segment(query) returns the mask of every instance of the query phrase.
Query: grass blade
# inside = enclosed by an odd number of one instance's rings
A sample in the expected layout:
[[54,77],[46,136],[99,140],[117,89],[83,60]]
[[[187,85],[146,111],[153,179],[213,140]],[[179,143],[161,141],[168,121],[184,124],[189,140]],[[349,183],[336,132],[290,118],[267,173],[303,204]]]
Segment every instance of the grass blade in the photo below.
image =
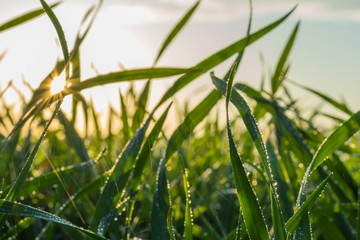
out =
[[30,206],[14,202],[8,201],[1,199],[0,202],[1,207],[0,208],[0,212],[3,213],[22,216],[35,218],[60,224],[70,228],[74,229],[83,233],[92,238],[104,240],[105,238],[96,234],[95,233],[85,229],[77,226],[68,221],[57,216],[38,209],[34,208]]
[[183,159],[182,158],[180,162],[183,180],[184,189],[186,198],[185,214],[184,233],[184,240],[191,240],[193,239],[192,228],[192,221],[193,223],[192,214],[193,216],[192,211],[190,204],[191,203],[190,198],[190,186],[188,180],[188,171],[185,167]]
[[290,233],[294,232],[297,227],[305,215],[306,217],[308,213],[326,186],[326,185],[332,174],[329,174],[318,186],[314,192],[307,198],[305,202],[300,205],[302,206],[298,206],[298,208],[294,215],[288,221],[285,226],[287,231]]
[[167,37],[166,39],[159,50],[154,62],[154,66],[157,63],[164,51],[175,37],[188,21],[191,17],[197,8],[200,2],[200,0],[198,0],[192,7],[181,19],[175,26]]
[[198,68],[187,68],[189,69],[183,68],[145,68],[141,69],[136,69],[128,70],[117,72],[110,73],[98,76],[84,80],[78,83],[73,83],[68,89],[68,95],[73,91],[81,91],[85,89],[112,83],[127,81],[135,80],[159,78],[163,78],[181,74],[191,72],[202,72],[202,69]]
[[170,235],[168,229],[167,223],[169,209],[170,207],[170,202],[168,189],[168,185],[166,173],[165,158],[162,158],[159,164],[157,173],[155,190],[153,196],[153,200],[152,204],[150,226],[151,224],[151,238],[155,240],[166,240],[170,239]]
[[283,72],[285,64],[290,52],[294,42],[299,26],[300,23],[298,22],[295,27],[285,47],[279,60],[274,74],[272,78],[271,85],[272,83],[272,92],[274,96],[284,78]]
[[[29,21],[41,15],[45,12],[43,8],[41,8],[39,9],[33,10],[29,12],[10,20],[0,25],[0,32],[2,32],[9,29],[24,23]],[[62,2],[57,2],[53,4],[48,7],[53,8],[59,5]]]
[[320,92],[315,90],[301,85],[292,81],[290,82],[294,84],[296,84],[295,85],[304,89],[318,96],[327,102],[343,112],[349,115],[353,115],[354,114],[345,104],[341,103],[340,103],[334,99]]
[[261,38],[269,32],[275,28],[281,23],[294,11],[296,7],[295,7],[281,18],[278,20],[258,31],[240,40],[217,52],[200,62],[195,67],[203,70],[204,72],[199,72],[189,73],[184,75],[177,80],[166,92],[160,100],[157,105],[158,106],[162,105],[163,103],[184,87],[192,81],[197,78],[205,72],[209,70],[213,68],[227,59],[236,53],[240,52],[245,49],[246,46],[252,43]]
[[120,101],[121,113],[122,129],[121,133],[122,132],[124,136],[124,142],[127,142],[130,138],[130,129],[128,121],[127,111],[126,106],[125,106],[123,97],[121,92],[119,88],[119,95]]
[[357,240],[360,240],[360,188],[359,186],[358,193],[357,209],[357,230],[356,228],[357,232]]
[[[244,219],[245,223],[250,239],[270,239],[270,237],[258,202],[255,194],[252,188],[248,179],[240,157],[238,153],[234,142],[230,125],[229,117],[228,112],[228,107],[232,91],[233,73],[228,82],[227,87],[226,102],[226,106],[227,128],[229,141],[231,162],[238,196]],[[234,70],[235,73],[235,67]]]
[[284,225],[282,217],[279,213],[280,213],[280,208],[279,210],[278,205],[275,198],[274,197],[272,191],[270,191],[271,203],[271,209],[272,221],[273,225],[274,235],[273,239],[278,240],[285,240],[286,238],[286,234],[284,229]]
[[[49,6],[44,0],[40,0],[41,3],[46,13],[52,22],[56,30],[57,34],[59,38],[60,43],[63,53],[65,64],[65,66],[68,62],[69,58],[69,53],[66,40],[62,26],[61,26],[59,21],[52,10]],[[65,78],[68,79],[69,75],[68,71]]]

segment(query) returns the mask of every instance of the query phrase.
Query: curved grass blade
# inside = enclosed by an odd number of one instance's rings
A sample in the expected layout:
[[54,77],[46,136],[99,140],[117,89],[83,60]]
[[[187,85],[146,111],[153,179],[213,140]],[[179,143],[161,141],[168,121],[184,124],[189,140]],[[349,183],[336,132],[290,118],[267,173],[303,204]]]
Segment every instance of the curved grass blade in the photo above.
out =
[[284,78],[284,75],[286,74],[282,74],[284,69],[285,64],[290,52],[294,42],[299,26],[300,23],[298,22],[295,27],[286,45],[278,62],[277,65],[275,72],[272,78],[271,85],[272,83],[272,93],[274,96]]
[[157,63],[164,51],[175,37],[188,21],[191,17],[197,8],[200,2],[200,0],[198,0],[192,7],[181,19],[175,26],[167,37],[166,39],[159,50],[154,62],[154,66]]
[[[65,66],[68,62],[69,58],[69,53],[66,40],[62,26],[61,26],[59,21],[52,10],[49,6],[44,0],[40,0],[41,3],[46,13],[52,22],[56,30],[57,34],[59,38],[60,43],[63,53],[65,64]],[[67,72],[66,77],[67,80],[69,76],[69,72]]]
[[170,104],[163,113],[158,120],[149,135],[145,140],[138,157],[134,168],[133,178],[131,182],[131,186],[132,192],[135,192],[138,187],[140,183],[141,176],[142,176],[145,165],[148,160],[149,159],[151,150],[160,132],[162,131],[162,127],[164,123],[170,108],[172,104]]
[[35,218],[60,224],[70,228],[74,229],[83,233],[89,237],[96,239],[100,239],[103,240],[107,238],[105,238],[96,234],[95,233],[85,229],[77,226],[66,220],[61,218],[56,215],[48,213],[44,211],[34,208],[30,206],[1,199],[0,202],[1,207],[0,208],[0,212],[3,213],[22,216]]
[[122,192],[124,186],[119,184],[126,183],[129,176],[128,172],[132,169],[137,156],[144,139],[146,131],[152,118],[153,114],[152,112],[143,126],[139,128],[132,138],[125,147],[123,151],[118,158],[110,171],[110,174],[103,189],[97,202],[94,214],[89,228],[96,232],[98,228],[100,221],[104,217],[110,212],[112,208],[113,198],[118,194]]
[[[231,88],[232,93],[230,95],[229,89],[227,86],[225,81],[218,78],[212,73],[211,74],[212,81],[218,91],[229,98],[227,101],[231,101],[237,108],[241,115],[248,131],[258,151],[263,167],[264,168],[272,190],[277,203],[278,205],[277,193],[276,188],[271,169],[269,158],[266,147],[263,140],[262,135],[258,127],[258,124],[253,115],[248,105],[242,96],[237,92]],[[282,214],[279,212],[280,216]],[[230,83],[229,81],[228,87]]]
[[307,200],[300,205],[302,206],[298,206],[298,208],[294,215],[288,221],[285,226],[288,233],[290,233],[294,232],[297,227],[303,218],[303,217],[307,216],[308,213],[326,186],[326,185],[332,174],[329,174],[318,186],[314,192],[306,199]]
[[[2,32],[9,29],[21,24],[22,24],[35,18],[41,15],[45,12],[43,8],[38,9],[34,10],[33,10],[29,12],[10,20],[0,25],[0,32]],[[53,8],[59,5],[62,2],[57,2],[53,4],[48,7]]]
[[110,73],[98,76],[84,80],[78,83],[73,83],[68,89],[68,95],[73,91],[81,91],[85,89],[112,83],[127,81],[135,80],[159,78],[163,78],[186,73],[202,72],[202,69],[198,68],[144,68],[142,69],[136,69],[128,70],[117,72]]
[[[310,88],[304,86],[298,83],[291,81],[290,82],[297,86],[306,90],[318,96],[327,102],[343,112],[349,115],[353,115],[354,113],[345,105],[346,104],[340,103],[334,99],[320,92]],[[337,120],[339,120],[338,118]]]
[[227,86],[226,93],[226,107],[227,129],[229,141],[231,162],[234,175],[235,185],[236,183],[237,193],[245,223],[250,239],[270,239],[270,237],[258,202],[255,194],[252,188],[248,179],[239,154],[238,153],[233,139],[232,132],[230,125],[228,110],[229,101],[232,94],[233,93],[232,88],[233,77],[235,72],[235,66],[233,72],[230,76]]
[[246,46],[249,45],[262,37],[275,28],[281,23],[295,10],[296,6],[294,8],[281,18],[278,20],[258,31],[240,40],[217,52],[200,62],[195,67],[203,70],[203,72],[198,72],[188,73],[179,78],[175,82],[166,92],[160,100],[156,106],[158,107],[180,90],[192,81],[207,71],[213,68],[227,59],[236,53],[240,52],[245,49]]

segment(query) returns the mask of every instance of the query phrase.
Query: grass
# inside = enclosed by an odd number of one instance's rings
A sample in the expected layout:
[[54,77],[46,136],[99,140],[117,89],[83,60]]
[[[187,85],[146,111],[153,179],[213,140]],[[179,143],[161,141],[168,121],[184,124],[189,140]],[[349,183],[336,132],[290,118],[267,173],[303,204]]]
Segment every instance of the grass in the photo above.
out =
[[[43,14],[47,14],[57,32],[64,57],[34,91],[32,98],[26,102],[23,93],[10,84],[0,92],[3,105],[0,114],[2,129],[13,129],[7,134],[1,129],[0,161],[0,239],[243,239],[360,239],[359,160],[360,155],[359,138],[356,134],[360,127],[360,112],[354,112],[346,105],[321,92],[301,85],[287,78],[288,66],[287,60],[299,30],[299,22],[295,27],[280,56],[269,83],[270,91],[262,86],[258,89],[236,80],[236,70],[243,60],[245,48],[269,33],[288,18],[295,8],[272,23],[255,32],[251,32],[252,13],[249,18],[247,35],[188,68],[176,68],[156,67],[157,63],[168,47],[189,21],[200,5],[199,0],[190,8],[174,27],[162,44],[152,67],[110,73],[87,79],[81,78],[79,50],[100,9],[102,2],[87,11],[81,25],[90,20],[83,33],[77,35],[73,48],[69,50],[61,25],[52,9],[60,3],[49,5],[41,0],[43,8],[31,11],[0,25],[0,32],[8,30]],[[148,79],[141,92],[135,92],[131,86],[124,94],[119,91],[120,109],[109,109],[108,128],[102,126],[93,103],[82,96],[81,90],[112,83]],[[179,109],[184,119],[170,135],[165,126],[169,110],[173,106],[169,101],[176,93],[204,74],[208,75],[209,83],[215,88],[191,110]],[[289,88],[293,83],[322,99],[330,107],[347,115],[345,119],[324,114],[315,110],[309,115],[301,111],[300,99],[294,99]],[[151,79],[180,75],[152,110],[147,107],[151,89]],[[22,115],[17,117],[3,95],[9,88],[14,88],[22,101]],[[52,79],[66,71],[66,83],[64,91],[51,95],[50,87]],[[218,77],[211,69],[237,54],[225,77]],[[78,104],[82,107],[86,132],[82,135],[75,126],[78,120]],[[62,112],[61,104],[64,97],[72,97],[72,111],[70,117]],[[327,129],[319,130],[313,120],[320,116],[333,124]],[[220,112],[209,118],[219,108],[226,109],[226,122],[221,122]],[[50,117],[46,117],[45,111],[52,111]]]

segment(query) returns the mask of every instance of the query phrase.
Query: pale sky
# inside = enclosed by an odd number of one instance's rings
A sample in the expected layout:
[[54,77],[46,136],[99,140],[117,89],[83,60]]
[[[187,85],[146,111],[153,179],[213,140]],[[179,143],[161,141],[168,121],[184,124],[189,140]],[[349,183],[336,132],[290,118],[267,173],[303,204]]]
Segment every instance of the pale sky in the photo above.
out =
[[[301,21],[299,32],[289,59],[291,64],[289,77],[297,82],[325,93],[337,99],[345,98],[355,112],[359,110],[360,68],[360,1],[354,0],[343,1],[339,0],[291,1],[254,1],[253,7],[254,13],[253,30],[258,29],[281,17],[297,3],[300,3],[294,14],[275,30],[248,48],[241,64],[237,79],[258,88],[261,74],[259,52],[264,56],[267,72],[273,71],[281,52],[297,21]],[[93,64],[100,74],[119,70],[119,62],[127,68],[151,66],[157,51],[165,37],[172,27],[195,1],[175,0],[134,0],[130,1],[104,0],[104,4],[88,37],[81,48],[83,79],[97,74],[91,66]],[[183,66],[190,67],[208,56],[245,36],[248,14],[248,2],[241,0],[203,0],[193,18],[166,51],[158,66]],[[7,82],[12,78],[16,86],[22,85],[22,75],[34,88],[46,76],[62,53],[56,42],[56,33],[49,19],[45,15],[33,21],[0,34],[0,54],[7,48],[7,53],[0,65],[0,78],[1,88],[5,87]],[[65,0],[55,11],[65,32],[68,43],[71,48],[82,16],[95,1]],[[42,6],[38,0],[0,0],[0,24],[23,12]],[[126,87],[126,84],[96,88],[85,92],[85,96],[91,96],[100,108],[110,102],[118,109],[117,86]],[[178,98],[187,98],[193,95],[194,89],[199,87],[204,88],[198,99],[213,88],[208,73],[182,91]],[[154,82],[151,103],[155,103],[161,92],[171,85],[171,80],[159,80]],[[293,87],[295,93],[304,99],[304,106],[313,106],[313,98],[306,98],[304,92]],[[230,65],[231,60],[215,69],[215,75],[222,76]],[[64,103],[65,111],[70,106],[69,101]],[[9,92],[7,98],[10,99],[16,94]]]

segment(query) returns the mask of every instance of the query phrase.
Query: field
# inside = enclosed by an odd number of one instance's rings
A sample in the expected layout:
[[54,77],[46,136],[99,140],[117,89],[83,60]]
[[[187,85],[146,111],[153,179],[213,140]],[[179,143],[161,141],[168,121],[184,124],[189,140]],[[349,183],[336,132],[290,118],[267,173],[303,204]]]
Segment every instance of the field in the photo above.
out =
[[[101,7],[102,2],[88,10],[72,49],[68,46],[61,24],[52,10],[60,3],[48,5],[44,0],[40,0],[43,8],[33,10],[0,25],[0,34],[41,15],[46,15],[56,30],[63,55],[54,68],[35,90],[29,87],[33,94],[31,99],[26,99],[23,92],[10,83],[0,89],[1,106],[0,113],[0,239],[229,239],[324,239],[360,239],[360,142],[357,133],[360,127],[360,111],[353,112],[350,107],[325,93],[301,85],[287,78],[289,67],[287,60],[299,29],[299,23],[295,25],[281,52],[270,79],[263,78],[260,88],[237,81],[237,71],[247,47],[275,29],[296,10],[296,6],[277,20],[254,32],[252,28],[252,13],[249,17],[247,35],[188,68],[157,67],[157,63],[173,40],[196,12],[200,2],[195,3],[175,25],[160,47],[153,65],[148,68],[130,69],[83,79],[81,75],[81,47]],[[120,109],[109,108],[106,124],[102,124],[92,101],[81,95],[84,90],[113,83],[137,81],[146,79],[141,91],[136,91],[132,83],[124,93],[119,90]],[[178,92],[205,74],[213,88],[194,108],[180,108],[171,102]],[[343,116],[326,114],[316,109],[304,112],[301,99],[296,99],[289,88],[295,86],[306,91]],[[153,108],[149,108],[152,79],[178,76]],[[17,114],[4,96],[10,88],[17,92],[23,113]],[[213,68],[229,59],[233,59],[225,76],[218,76]],[[72,99],[72,112],[68,115],[60,108],[65,97]],[[177,123],[169,123],[168,113],[173,107],[182,120]],[[55,92],[54,79],[62,73],[67,81]],[[173,132],[165,128],[166,124],[177,124]],[[327,122],[319,129],[317,119]]]

